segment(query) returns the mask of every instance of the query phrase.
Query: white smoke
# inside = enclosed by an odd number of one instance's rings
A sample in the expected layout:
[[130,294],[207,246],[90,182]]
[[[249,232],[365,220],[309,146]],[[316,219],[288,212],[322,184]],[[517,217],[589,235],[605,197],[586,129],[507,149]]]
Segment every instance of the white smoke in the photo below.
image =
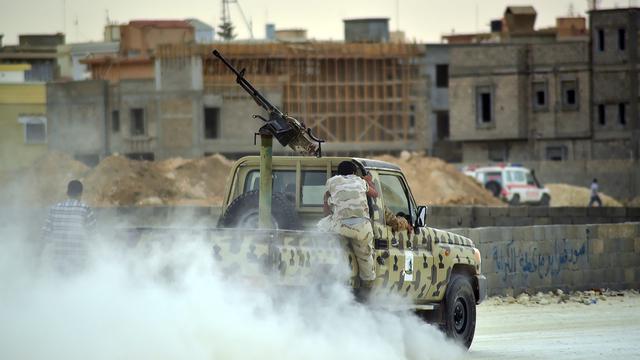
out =
[[297,293],[279,293],[265,284],[248,285],[235,278],[226,279],[218,272],[209,246],[199,240],[183,239],[170,243],[131,244],[105,236],[93,245],[91,265],[81,274],[69,277],[60,277],[40,266],[38,246],[25,240],[18,227],[0,229],[0,359],[208,359],[385,359],[446,359],[461,358],[465,352],[447,340],[441,333],[412,314],[392,312],[366,307],[354,301],[349,288],[335,283],[319,293],[314,286]]

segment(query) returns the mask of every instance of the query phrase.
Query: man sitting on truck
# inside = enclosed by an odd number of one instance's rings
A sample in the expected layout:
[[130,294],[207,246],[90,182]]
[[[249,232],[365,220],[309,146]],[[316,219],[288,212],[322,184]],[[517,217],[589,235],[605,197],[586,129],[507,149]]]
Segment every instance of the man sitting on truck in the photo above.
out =
[[374,266],[373,231],[367,201],[367,196],[375,198],[378,194],[370,174],[360,177],[356,175],[356,165],[349,161],[344,161],[339,164],[337,174],[326,181],[327,190],[324,197],[324,209],[325,215],[331,215],[329,229],[349,239],[358,263],[359,275],[361,282],[359,294],[360,298],[366,298],[372,286],[376,276]]

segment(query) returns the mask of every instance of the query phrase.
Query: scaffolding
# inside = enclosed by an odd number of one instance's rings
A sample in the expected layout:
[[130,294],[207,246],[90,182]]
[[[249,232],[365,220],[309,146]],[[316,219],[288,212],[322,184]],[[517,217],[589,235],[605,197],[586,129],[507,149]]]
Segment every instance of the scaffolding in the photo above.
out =
[[420,76],[420,66],[424,49],[415,44],[310,42],[306,43],[232,43],[209,45],[168,45],[159,47],[156,57],[167,60],[184,61],[189,57],[196,56],[202,57],[204,92],[221,94],[225,97],[247,97],[221,62],[210,55],[215,47],[237,68],[246,69],[246,76],[258,89],[279,91],[282,95],[282,111],[312,127],[315,133],[333,143],[401,142],[406,143],[414,140],[416,133],[416,119],[426,119],[422,104],[426,103],[426,80]]

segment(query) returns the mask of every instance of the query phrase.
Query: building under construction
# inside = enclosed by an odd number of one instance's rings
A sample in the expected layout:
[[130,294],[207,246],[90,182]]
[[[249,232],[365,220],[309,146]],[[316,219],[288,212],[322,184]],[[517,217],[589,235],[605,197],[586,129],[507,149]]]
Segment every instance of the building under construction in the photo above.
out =
[[[164,158],[172,156],[200,156],[211,153],[221,153],[231,156],[256,153],[253,135],[260,125],[251,115],[262,111],[235,81],[233,74],[217,59],[210,54],[217,48],[236,68],[245,69],[246,78],[280,109],[303,122],[320,137],[326,139],[325,153],[364,154],[398,152],[405,150],[425,150],[427,146],[427,81],[421,66],[425,48],[412,44],[381,42],[319,42],[306,40],[293,42],[227,42],[205,45],[190,43],[158,45],[148,56],[149,61],[139,58],[122,60],[122,50],[118,58],[94,58],[87,61],[92,69],[94,81],[55,83],[48,85],[48,111],[52,124],[49,143],[52,147],[71,152],[80,157],[97,157],[116,152],[143,158]],[[68,142],[70,132],[81,134],[91,128],[104,129],[104,134],[79,147]],[[96,112],[81,119],[87,125],[84,129],[72,117],[79,113],[85,115],[88,108]],[[74,106],[82,106],[84,111],[72,111]],[[282,147],[275,147],[276,152],[287,152]],[[140,69],[140,64],[148,64],[149,69]],[[89,102],[95,103],[94,107],[86,107]]]

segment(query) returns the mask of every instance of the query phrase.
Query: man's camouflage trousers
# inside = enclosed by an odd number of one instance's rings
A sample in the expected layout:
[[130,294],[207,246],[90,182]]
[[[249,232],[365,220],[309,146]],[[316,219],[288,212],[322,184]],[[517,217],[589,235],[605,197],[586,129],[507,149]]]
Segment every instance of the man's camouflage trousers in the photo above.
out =
[[374,266],[373,230],[371,223],[367,218],[360,221],[350,221],[353,219],[348,219],[345,221],[338,221],[333,224],[332,229],[335,232],[349,239],[357,261],[359,272],[359,276],[364,286],[371,286],[376,276]]

